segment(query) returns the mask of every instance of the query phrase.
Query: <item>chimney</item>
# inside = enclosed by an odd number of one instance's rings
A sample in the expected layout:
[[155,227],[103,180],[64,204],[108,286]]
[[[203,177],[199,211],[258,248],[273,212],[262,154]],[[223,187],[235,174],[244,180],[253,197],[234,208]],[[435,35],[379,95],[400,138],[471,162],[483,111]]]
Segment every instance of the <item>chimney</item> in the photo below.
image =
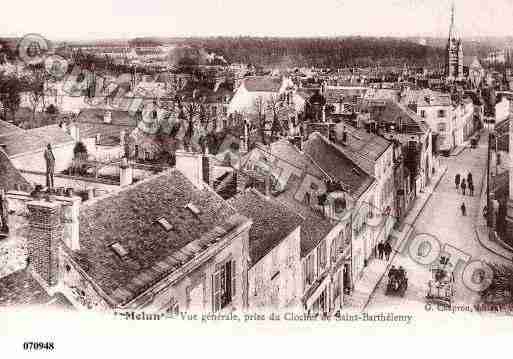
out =
[[112,115],[111,111],[107,110],[104,115],[104,123],[108,123],[107,124],[111,123],[112,119]]
[[220,86],[224,81],[224,79],[218,79],[215,84],[213,91],[213,92],[217,92]]
[[87,189],[88,199],[89,200],[93,199],[94,197],[95,191],[93,187],[91,187]]
[[74,251],[80,250],[79,235],[79,218],[81,199],[79,196],[73,196],[73,188],[68,188],[63,192],[65,192],[63,197],[58,197],[57,200],[62,203],[63,219],[64,217],[63,226],[63,241],[67,247]]
[[120,131],[120,143],[121,149],[122,151],[125,144],[125,139],[126,135],[125,130],[121,130],[123,131]]
[[203,177],[203,155],[185,151],[181,150],[177,150],[175,155],[176,157],[176,163],[175,167],[178,170],[193,183],[193,185],[199,189],[203,189],[205,184]]
[[265,195],[266,197],[270,197],[271,195],[271,188],[270,190],[271,184],[270,173],[266,175],[264,180],[265,182]]
[[132,184],[133,180],[133,169],[128,162],[128,160],[125,156],[121,159],[120,168],[120,186],[123,187],[127,186]]
[[80,140],[80,133],[78,126],[77,127],[76,123],[71,123],[68,128],[68,132],[75,142],[79,142]]
[[336,142],[337,138],[336,136],[335,125],[334,123],[329,123],[328,126],[328,137],[331,142]]
[[59,245],[63,237],[62,208],[60,203],[56,202],[38,200],[26,203],[29,213],[29,230],[27,247],[28,251],[28,259],[31,271],[39,276],[47,285],[52,286],[56,285],[58,280],[58,253]]

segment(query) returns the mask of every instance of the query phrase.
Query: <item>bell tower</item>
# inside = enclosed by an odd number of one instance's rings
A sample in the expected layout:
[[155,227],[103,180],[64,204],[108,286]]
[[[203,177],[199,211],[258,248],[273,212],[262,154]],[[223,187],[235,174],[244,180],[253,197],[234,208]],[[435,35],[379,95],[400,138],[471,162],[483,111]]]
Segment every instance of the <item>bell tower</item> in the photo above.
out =
[[453,1],[451,9],[451,20],[448,39],[447,47],[446,74],[447,80],[452,81],[458,81],[463,79],[463,53],[462,42],[458,35],[456,30],[455,19],[455,5]]

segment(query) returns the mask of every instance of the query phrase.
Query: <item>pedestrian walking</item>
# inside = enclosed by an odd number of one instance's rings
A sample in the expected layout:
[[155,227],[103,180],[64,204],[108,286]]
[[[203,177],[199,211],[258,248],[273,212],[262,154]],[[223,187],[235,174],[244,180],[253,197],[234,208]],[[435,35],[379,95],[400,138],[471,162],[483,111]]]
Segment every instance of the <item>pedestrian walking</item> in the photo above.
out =
[[390,244],[391,243],[387,241],[384,246],[384,250],[386,259],[386,261],[389,261],[392,250],[392,248]]
[[467,176],[467,183],[469,183],[469,184],[473,182],[473,178],[471,172],[469,172]]
[[382,241],[381,240],[378,244],[378,249],[379,259],[383,259],[384,250],[384,246]]
[[466,216],[466,208],[464,202],[463,202],[460,207],[461,211],[463,216]]
[[456,189],[458,190],[460,183],[460,178],[461,178],[459,173],[458,174],[457,173],[455,177],[455,181]]
[[465,195],[466,185],[465,179],[464,178],[461,182],[460,187],[461,185],[462,194]]
[[474,186],[472,182],[469,182],[468,186],[469,190],[469,195],[472,196],[474,195]]

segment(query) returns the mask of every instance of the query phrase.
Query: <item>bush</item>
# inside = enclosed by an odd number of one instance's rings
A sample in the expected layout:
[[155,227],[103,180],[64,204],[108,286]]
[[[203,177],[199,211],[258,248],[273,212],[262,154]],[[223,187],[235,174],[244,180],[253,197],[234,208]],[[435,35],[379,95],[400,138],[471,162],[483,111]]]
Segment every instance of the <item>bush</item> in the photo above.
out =
[[55,115],[59,113],[58,109],[55,105],[51,104],[46,108],[45,112],[48,114],[53,115]]
[[74,153],[75,158],[87,158],[87,149],[85,145],[81,142],[80,141],[76,143],[73,151]]

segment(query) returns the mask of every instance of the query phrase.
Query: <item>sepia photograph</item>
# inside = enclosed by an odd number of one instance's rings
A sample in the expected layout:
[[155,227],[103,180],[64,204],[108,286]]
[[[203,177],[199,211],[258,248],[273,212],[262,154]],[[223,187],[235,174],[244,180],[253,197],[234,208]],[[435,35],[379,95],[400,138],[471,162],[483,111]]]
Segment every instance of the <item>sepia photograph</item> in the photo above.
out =
[[[374,347],[393,347],[424,331],[432,335],[511,335],[513,328],[513,178],[513,126],[513,0],[337,0],[305,1],[165,0],[5,1],[0,7],[0,311],[0,346],[12,347],[13,356],[46,354],[62,357],[103,347],[113,355],[136,355],[128,345],[134,336],[148,345],[183,340],[187,357],[204,335],[206,354],[237,355],[253,351],[256,335],[338,338],[369,346],[363,335],[398,332],[397,336]],[[231,351],[218,344],[227,338],[236,346]],[[297,347],[304,356],[321,353]],[[358,349],[349,349],[344,355],[361,355]]]

